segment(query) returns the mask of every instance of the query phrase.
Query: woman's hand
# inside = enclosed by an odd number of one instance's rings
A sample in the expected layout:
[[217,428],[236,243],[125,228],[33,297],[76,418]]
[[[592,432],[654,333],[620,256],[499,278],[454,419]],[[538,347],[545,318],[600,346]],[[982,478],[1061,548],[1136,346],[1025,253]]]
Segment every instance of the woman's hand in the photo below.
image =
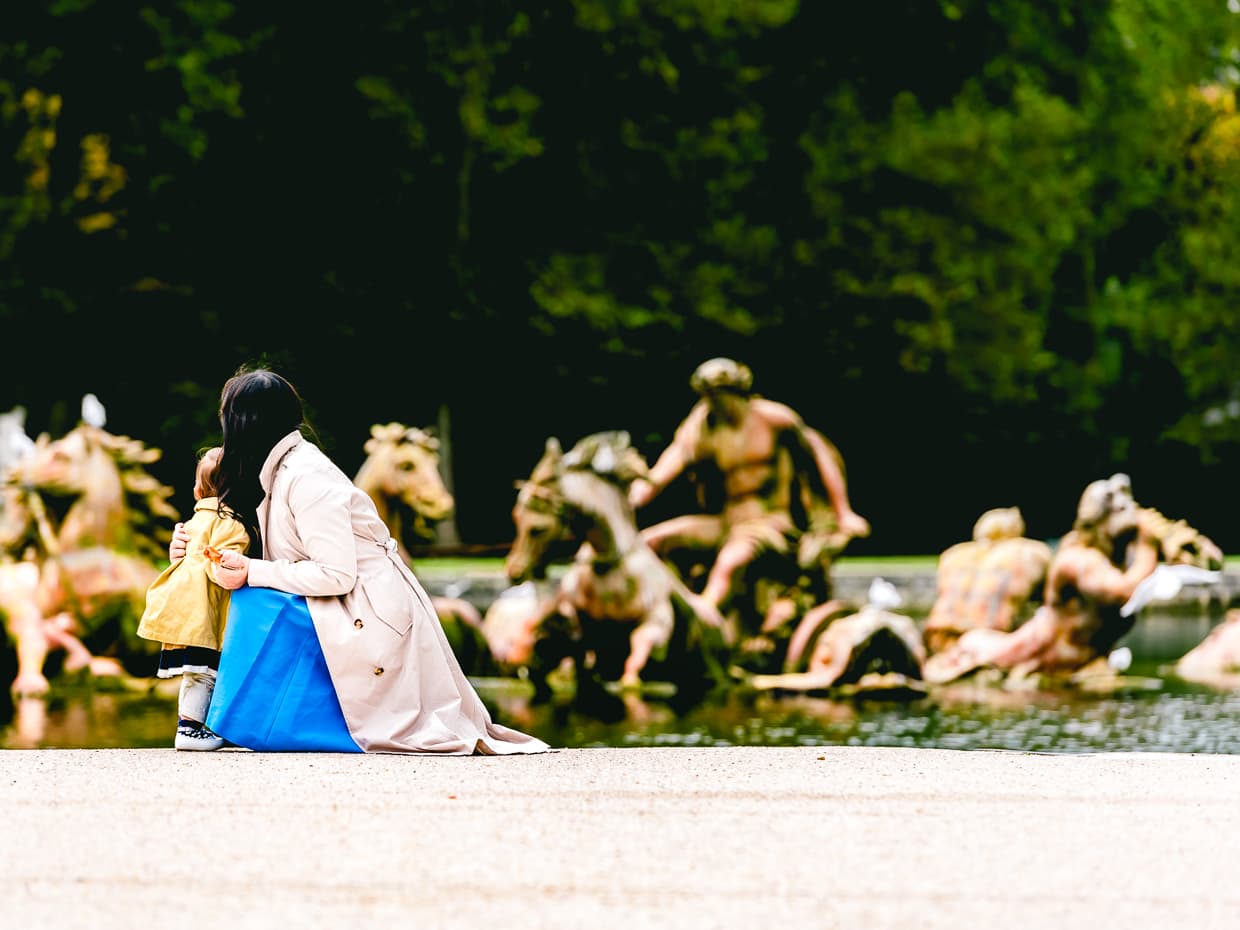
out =
[[219,585],[228,590],[235,590],[246,584],[248,580],[249,558],[234,550],[226,550],[221,553],[220,560],[215,569],[215,577]]

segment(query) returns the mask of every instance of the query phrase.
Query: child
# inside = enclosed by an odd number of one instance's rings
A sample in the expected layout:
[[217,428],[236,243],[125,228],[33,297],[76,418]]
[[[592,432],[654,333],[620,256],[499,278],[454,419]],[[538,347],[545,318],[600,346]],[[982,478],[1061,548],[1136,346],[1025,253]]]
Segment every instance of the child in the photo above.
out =
[[244,554],[250,539],[242,521],[218,500],[218,477],[221,448],[215,446],[203,453],[198,462],[193,492],[196,501],[193,516],[184,526],[190,538],[184,557],[168,566],[149,587],[137,635],[163,643],[157,678],[182,677],[178,707],[178,722],[174,748],[178,750],[213,750],[222,747],[224,740],[204,725],[216,680],[230,593],[218,584],[214,574],[220,551],[230,549]]

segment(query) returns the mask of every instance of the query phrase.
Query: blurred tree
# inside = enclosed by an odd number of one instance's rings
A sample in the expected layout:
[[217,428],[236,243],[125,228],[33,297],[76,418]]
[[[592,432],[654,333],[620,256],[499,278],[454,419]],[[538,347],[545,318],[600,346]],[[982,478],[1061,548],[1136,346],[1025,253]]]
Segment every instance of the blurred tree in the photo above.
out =
[[[117,375],[117,362],[133,367],[137,333],[149,339],[170,294],[192,294],[195,281],[177,255],[176,233],[194,218],[194,176],[203,164],[212,127],[243,117],[233,62],[255,47],[258,37],[241,38],[229,31],[230,4],[208,0],[182,0],[153,8],[73,0],[50,4],[17,0],[6,7],[0,42],[0,121],[14,157],[0,164],[0,328],[6,335],[5,368],[13,386],[5,400],[25,405],[38,427],[61,433],[76,424],[82,394],[98,390],[111,415],[141,422],[151,383],[178,383],[200,404],[214,402],[192,388],[192,371],[175,378],[176,342],[143,361],[143,379]],[[180,331],[190,341],[212,321],[205,315]],[[182,301],[181,314],[199,311]]]
[[[859,551],[932,550],[958,540],[984,508],[1021,503],[1035,535],[1061,533],[1084,482],[1121,466],[1166,510],[1202,507],[1240,438],[1235,261],[1240,239],[1236,98],[1239,18],[1226,0],[1186,5],[1169,0],[890,0],[848,8],[783,0],[359,1],[343,11],[191,0],[145,5],[15,0],[0,27],[0,117],[11,154],[0,163],[0,327],[9,348],[0,407],[24,403],[33,429],[67,430],[86,390],[100,394],[116,427],[175,450],[162,479],[181,489],[197,447],[213,438],[218,384],[242,361],[264,358],[283,366],[304,390],[323,440],[346,468],[356,466],[371,422],[451,423],[462,537],[492,542],[510,533],[511,480],[527,474],[549,434],[570,442],[600,428],[627,428],[648,452],[661,447],[691,402],[687,375],[707,356],[732,353],[754,366],[759,390],[791,404],[842,447],[858,507],[876,527]],[[134,346],[154,332],[162,341],[150,355]],[[1226,546],[1226,528],[1201,525]]]
[[[917,466],[926,486],[970,485],[984,495],[1016,494],[1014,473],[1039,470],[1020,447],[1042,447],[1050,460],[1073,463],[1050,491],[1069,501],[1093,472],[1175,457],[1154,447],[1168,438],[1192,444],[1233,439],[1240,396],[1221,359],[1234,356],[1227,244],[1235,240],[1228,161],[1199,152],[1205,117],[1198,89],[1206,83],[1217,100],[1234,101],[1238,17],[1223,2],[1183,8],[1163,0],[1026,3],[875,3],[843,19],[828,5],[605,2],[575,4],[579,26],[602,37],[592,58],[605,65],[578,83],[602,104],[590,112],[580,134],[581,246],[553,249],[539,264],[531,293],[550,319],[581,319],[599,331],[605,349],[675,359],[685,373],[711,346],[738,347],[774,388],[814,386],[800,409],[842,442],[853,469],[892,487],[907,475],[906,459],[863,449],[870,435],[896,435],[904,448],[939,448],[951,430],[956,453]],[[885,421],[872,399],[850,393],[850,384],[871,392],[879,380],[898,387],[899,411]]]

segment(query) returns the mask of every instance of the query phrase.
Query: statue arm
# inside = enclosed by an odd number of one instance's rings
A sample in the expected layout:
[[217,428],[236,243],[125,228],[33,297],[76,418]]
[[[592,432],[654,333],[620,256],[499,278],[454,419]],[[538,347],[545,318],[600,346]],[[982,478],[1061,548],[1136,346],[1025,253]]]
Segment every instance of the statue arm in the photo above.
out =
[[630,488],[630,501],[634,507],[644,506],[684,471],[685,467],[697,459],[700,442],[704,432],[706,409],[704,404],[698,403],[677,429],[671,442],[650,469],[647,477],[635,480]]
[[1131,597],[1138,584],[1153,572],[1158,563],[1159,551],[1156,540],[1142,532],[1134,543],[1135,551],[1131,564],[1125,569],[1118,568],[1104,555],[1096,550],[1083,550],[1076,554],[1070,563],[1077,587],[1086,597],[1108,604],[1123,603]]
[[814,458],[820,476],[836,514],[841,529],[855,537],[864,537],[870,534],[869,523],[853,510],[849,501],[844,473],[836,452],[821,433],[805,424],[796,416],[794,427]]

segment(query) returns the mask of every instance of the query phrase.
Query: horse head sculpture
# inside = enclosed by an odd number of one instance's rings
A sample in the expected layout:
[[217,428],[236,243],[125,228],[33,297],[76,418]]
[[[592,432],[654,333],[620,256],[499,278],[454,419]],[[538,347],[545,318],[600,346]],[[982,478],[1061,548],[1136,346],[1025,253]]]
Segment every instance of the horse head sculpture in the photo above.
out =
[[547,439],[543,455],[527,480],[517,482],[518,494],[512,513],[517,535],[505,561],[505,574],[516,584],[543,574],[555,541],[569,538],[600,544],[607,550],[617,545],[616,535],[623,537],[625,548],[633,546],[627,527],[635,523],[632,509],[627,500],[627,488],[635,478],[647,475],[647,463],[622,430],[594,433],[582,439],[566,455],[555,437]]
[[[371,426],[371,435],[363,447],[368,456],[354,476],[354,483],[372,498],[382,518],[403,548],[406,528],[416,539],[430,540],[434,534],[434,525],[452,514],[455,503],[439,472],[439,441],[427,431],[392,422]],[[410,517],[410,525],[405,527],[405,515]]]
[[153,477],[145,466],[161,458],[161,451],[129,437],[108,433],[102,427],[83,422],[59,439],[52,440],[45,434],[40,435],[29,452],[9,467],[6,484],[20,488],[28,504],[35,503],[29,495],[36,495],[47,514],[56,547],[62,551],[91,546],[101,546],[135,553],[154,560],[164,558],[171,528],[157,524],[160,519],[175,522],[178,512],[167,502],[173,490]]

